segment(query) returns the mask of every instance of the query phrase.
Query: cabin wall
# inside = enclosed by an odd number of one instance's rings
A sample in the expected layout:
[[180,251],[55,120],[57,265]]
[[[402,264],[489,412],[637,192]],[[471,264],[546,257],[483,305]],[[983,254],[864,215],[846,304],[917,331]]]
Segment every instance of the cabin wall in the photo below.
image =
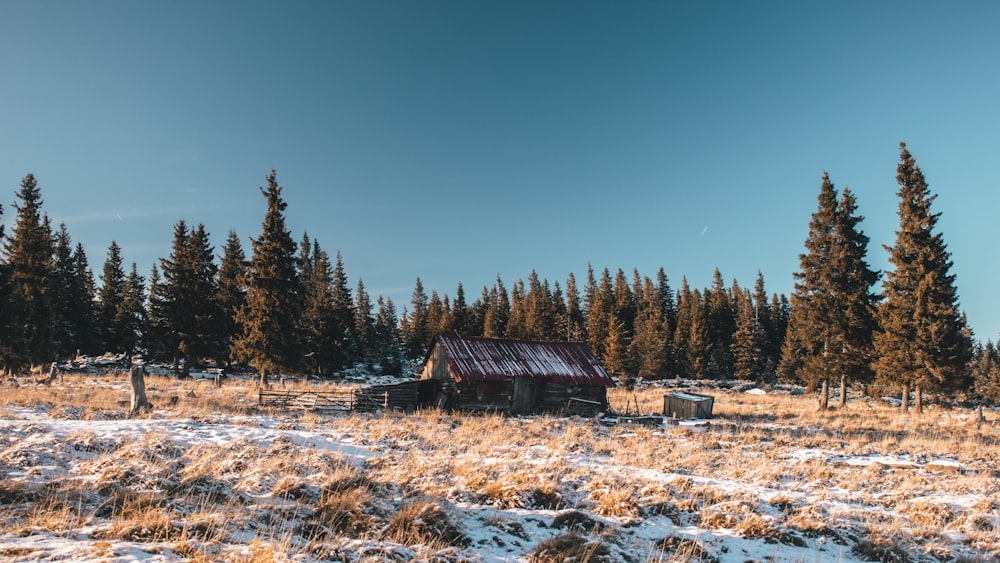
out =
[[512,397],[514,390],[514,382],[510,380],[494,381],[464,382],[457,384],[457,394],[456,406],[461,409],[480,411],[497,411],[506,412],[510,410],[512,405]]

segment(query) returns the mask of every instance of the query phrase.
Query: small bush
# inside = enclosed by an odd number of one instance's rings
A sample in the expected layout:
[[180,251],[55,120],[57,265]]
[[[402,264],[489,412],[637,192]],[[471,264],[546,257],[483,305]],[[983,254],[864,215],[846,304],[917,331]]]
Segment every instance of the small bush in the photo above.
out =
[[419,498],[404,504],[397,513],[391,516],[386,531],[386,536],[388,540],[407,545],[425,544],[427,545],[439,543],[449,546],[465,546],[469,544],[469,540],[451,521],[441,499],[429,498]]
[[529,563],[561,563],[565,562],[582,563],[594,563],[610,561],[608,548],[600,540],[590,540],[586,537],[573,532],[567,532],[541,542],[527,554]]

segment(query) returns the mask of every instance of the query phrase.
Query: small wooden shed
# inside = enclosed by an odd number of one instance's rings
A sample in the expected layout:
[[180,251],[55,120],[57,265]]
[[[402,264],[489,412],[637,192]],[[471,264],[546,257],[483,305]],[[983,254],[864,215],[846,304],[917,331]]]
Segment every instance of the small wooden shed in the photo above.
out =
[[437,335],[432,343],[424,362],[422,378],[439,382],[440,394],[436,403],[443,407],[476,410],[508,411],[517,414],[552,412],[590,416],[607,410],[606,388],[614,386],[614,382],[583,342],[553,342]]
[[683,419],[707,419],[712,418],[712,412],[714,404],[714,397],[692,393],[679,392],[675,392],[664,396],[664,416]]

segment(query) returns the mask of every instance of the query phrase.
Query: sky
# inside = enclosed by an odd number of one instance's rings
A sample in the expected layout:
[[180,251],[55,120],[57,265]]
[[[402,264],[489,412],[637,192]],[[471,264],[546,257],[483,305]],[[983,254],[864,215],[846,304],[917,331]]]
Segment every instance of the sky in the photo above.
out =
[[564,286],[570,272],[582,283],[588,267],[651,276],[662,266],[676,290],[685,276],[694,289],[709,286],[716,267],[727,282],[752,287],[759,270],[769,292],[790,294],[824,171],[856,194],[873,268],[889,270],[885,245],[893,245],[898,224],[895,174],[901,140],[906,142],[937,198],[932,207],[953,261],[960,301],[978,340],[1000,338],[1000,301],[992,297],[1000,269],[994,256],[1000,195],[992,170],[1000,150],[1000,34],[1000,4],[993,2],[550,2],[488,1],[252,2],[248,1],[88,2],[11,0],[0,3],[0,193],[8,230],[14,216],[15,193],[25,173],[36,174],[47,215],[84,246],[96,275],[113,239],[144,275],[169,252],[176,221],[205,225],[219,254],[229,231],[235,230],[250,253],[250,240],[260,234],[266,203],[259,189],[272,167],[285,191],[287,225],[297,242],[306,233],[332,255],[340,251],[352,288],[360,278],[371,295],[391,298],[402,313],[419,276],[426,290],[454,296],[460,282],[470,302],[500,276],[508,288],[531,273]]

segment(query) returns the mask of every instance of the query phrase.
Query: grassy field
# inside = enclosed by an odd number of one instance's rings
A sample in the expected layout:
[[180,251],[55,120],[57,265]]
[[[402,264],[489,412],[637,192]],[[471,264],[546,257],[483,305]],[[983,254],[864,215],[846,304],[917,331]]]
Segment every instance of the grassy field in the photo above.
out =
[[[709,388],[690,388],[715,396],[714,419],[651,427],[605,424],[595,419],[452,414],[437,410],[330,417],[304,412],[258,411],[253,382],[232,381],[220,389],[207,382],[147,377],[147,391],[154,410],[130,420],[126,376],[66,376],[50,385],[7,381],[0,391],[0,558],[13,560],[306,561],[986,561],[1000,558],[1000,414],[930,407],[923,415],[900,416],[898,408],[866,398],[852,398],[847,409],[818,412],[815,398],[790,388],[759,394]],[[647,386],[634,391],[611,390],[610,401],[616,409],[658,414],[667,388]]]

